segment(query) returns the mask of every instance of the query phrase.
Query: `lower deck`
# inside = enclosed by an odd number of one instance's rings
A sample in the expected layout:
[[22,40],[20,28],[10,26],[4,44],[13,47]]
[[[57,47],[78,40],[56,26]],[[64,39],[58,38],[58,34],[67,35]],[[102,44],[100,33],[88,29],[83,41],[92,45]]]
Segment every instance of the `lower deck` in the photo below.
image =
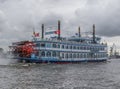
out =
[[100,62],[107,61],[107,58],[97,58],[99,59],[94,58],[90,58],[86,59],[88,58],[76,59],[66,59],[62,60],[57,58],[15,58],[18,59],[20,61],[30,62],[37,63],[73,63],[86,62]]

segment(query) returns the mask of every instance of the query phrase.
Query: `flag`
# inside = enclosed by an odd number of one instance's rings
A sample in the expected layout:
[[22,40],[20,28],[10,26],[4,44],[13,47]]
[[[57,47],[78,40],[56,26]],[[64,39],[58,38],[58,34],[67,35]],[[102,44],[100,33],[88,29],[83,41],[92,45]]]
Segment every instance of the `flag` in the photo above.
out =
[[35,37],[39,37],[39,33],[36,33],[34,30],[33,33],[34,38]]
[[39,33],[35,33],[33,34],[35,37],[39,37]]
[[55,34],[60,34],[60,30],[56,30],[58,31],[55,31]]
[[37,32],[36,34],[34,27],[33,29],[33,36],[35,37],[39,37],[39,33]]

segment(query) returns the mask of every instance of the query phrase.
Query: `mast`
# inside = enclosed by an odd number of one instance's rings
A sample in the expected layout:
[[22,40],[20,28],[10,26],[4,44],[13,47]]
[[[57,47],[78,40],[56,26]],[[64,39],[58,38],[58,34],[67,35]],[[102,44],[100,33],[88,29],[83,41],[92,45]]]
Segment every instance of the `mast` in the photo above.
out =
[[95,24],[93,24],[93,43],[96,43],[95,38]]
[[41,27],[42,29],[42,39],[44,39],[44,25],[43,23]]
[[60,40],[60,27],[61,23],[60,25],[60,20],[58,20],[58,40]]

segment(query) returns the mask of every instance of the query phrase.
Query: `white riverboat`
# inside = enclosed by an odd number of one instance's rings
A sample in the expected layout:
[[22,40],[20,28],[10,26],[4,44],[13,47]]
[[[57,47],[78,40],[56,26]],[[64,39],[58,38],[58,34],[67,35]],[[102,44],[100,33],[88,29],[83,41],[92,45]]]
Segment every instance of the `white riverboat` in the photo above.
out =
[[96,36],[95,33],[95,25],[93,25],[93,30],[92,37],[82,37],[80,33],[80,28],[79,28],[77,36],[73,36],[68,38],[65,38],[61,37],[60,31],[60,21],[58,21],[58,30],[54,32],[58,34],[58,36],[56,37],[52,37],[48,39],[45,39],[44,36],[46,34],[52,33],[53,32],[45,33],[44,32],[44,26],[42,23],[42,38],[34,38],[33,40],[29,41],[22,41],[13,43],[12,46],[10,46],[11,51],[15,58],[22,61],[30,62],[47,63],[49,62],[54,63],[62,63],[85,62],[99,62],[106,61],[108,59],[107,50],[107,44],[105,44],[101,43],[101,38]]

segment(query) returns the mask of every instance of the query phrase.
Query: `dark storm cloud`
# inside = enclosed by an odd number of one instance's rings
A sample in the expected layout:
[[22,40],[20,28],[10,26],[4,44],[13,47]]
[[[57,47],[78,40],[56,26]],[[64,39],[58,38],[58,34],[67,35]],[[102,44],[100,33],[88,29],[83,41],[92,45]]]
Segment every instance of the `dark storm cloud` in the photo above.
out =
[[61,18],[63,17],[58,14],[52,13],[47,14],[49,15],[44,16],[44,18],[42,18],[42,22],[47,25],[55,25],[56,24],[58,20],[64,20]]
[[[89,29],[90,27],[90,25],[95,24],[96,24],[96,26],[97,34],[99,35],[112,37],[113,36],[119,36],[120,34],[120,22],[119,17],[120,19],[120,14],[119,10],[120,12],[119,1],[117,0],[113,0],[115,1],[109,0],[111,1],[106,0],[102,1],[104,0],[99,1],[101,0],[88,0],[88,2],[86,2],[86,4],[85,8],[80,9],[82,8],[80,8],[76,9],[75,14],[76,14],[76,18],[74,20],[73,18],[73,23],[75,22],[76,24],[79,23],[86,25],[86,29]],[[105,2],[106,1],[108,2]]]
[[112,2],[107,5],[105,13],[103,13],[104,15],[101,19],[97,19],[100,20],[98,22],[96,21],[99,25],[99,32],[101,35],[110,36],[119,36],[120,34],[120,19],[119,21],[120,17],[120,11],[119,13],[120,9],[119,5],[120,1],[116,0],[114,1],[116,2]]
[[3,3],[7,1],[8,0],[0,0],[1,3]]
[[[35,27],[37,32],[39,32],[41,28],[41,24],[44,23],[46,27],[47,26],[51,25],[52,26],[56,26],[58,20],[61,20],[62,27],[62,32],[64,35],[69,33],[70,32],[72,34],[76,32],[79,25],[81,26],[81,30],[84,31],[91,31],[92,29],[92,24],[96,24],[97,35],[108,36],[106,37],[115,36],[119,36],[120,34],[120,29],[119,31],[120,25],[120,20],[119,22],[120,14],[120,7],[119,5],[120,1],[118,0],[69,0],[71,1],[63,0],[17,0],[0,0],[0,31],[1,32],[0,35],[1,39],[5,39],[1,42],[6,41],[3,43],[5,43],[15,40],[21,40],[30,38],[31,34],[32,36],[33,27]],[[9,37],[9,41],[8,40]]]

